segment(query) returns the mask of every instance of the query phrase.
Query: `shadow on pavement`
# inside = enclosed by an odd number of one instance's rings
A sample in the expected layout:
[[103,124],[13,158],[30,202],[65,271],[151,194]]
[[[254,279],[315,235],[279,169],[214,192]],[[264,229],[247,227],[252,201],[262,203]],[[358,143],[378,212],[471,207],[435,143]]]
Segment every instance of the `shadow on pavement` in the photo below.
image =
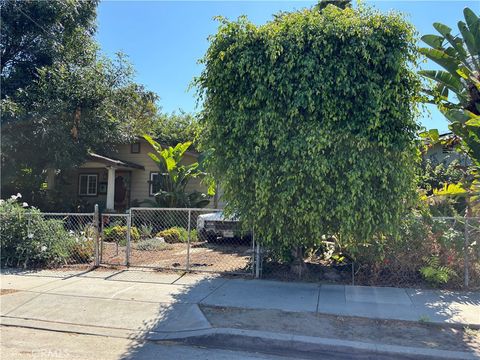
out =
[[[258,330],[287,334],[301,334],[307,329],[306,335],[330,338],[348,336],[353,340],[361,341],[382,342],[381,334],[388,330],[390,324],[381,324],[382,319],[409,321],[423,327],[416,335],[425,337],[425,345],[436,340],[427,338],[432,335],[426,322],[458,322],[456,327],[444,327],[447,332],[464,331],[462,323],[475,322],[480,328],[480,292],[469,293],[408,289],[316,284],[255,280],[247,277],[225,276],[218,274],[144,271],[131,269],[127,270],[98,269],[94,271],[76,271],[73,279],[53,270],[31,271],[8,270],[1,273],[26,276],[25,291],[5,296],[11,297],[12,309],[1,315],[14,318],[81,326],[88,331],[123,332],[133,341],[121,358],[126,360],[158,357],[158,347],[152,346],[152,342],[191,336],[205,336],[212,328],[234,328],[249,331]],[[368,340],[348,333],[355,321],[358,329],[363,325],[351,317],[370,318],[378,336]],[[315,333],[313,323],[317,327],[330,323],[324,319],[322,323],[319,319],[324,314],[337,317],[338,329],[329,333]],[[210,322],[200,307],[215,309],[217,321]],[[463,348],[471,346],[468,338],[459,337]],[[40,283],[39,276],[58,278],[50,282]],[[268,341],[263,348],[268,353]],[[236,319],[229,311],[236,311]],[[248,312],[251,321],[245,321]],[[17,302],[12,301],[14,296],[18,297]],[[231,320],[221,323],[222,318]],[[6,304],[2,298],[2,308]]]

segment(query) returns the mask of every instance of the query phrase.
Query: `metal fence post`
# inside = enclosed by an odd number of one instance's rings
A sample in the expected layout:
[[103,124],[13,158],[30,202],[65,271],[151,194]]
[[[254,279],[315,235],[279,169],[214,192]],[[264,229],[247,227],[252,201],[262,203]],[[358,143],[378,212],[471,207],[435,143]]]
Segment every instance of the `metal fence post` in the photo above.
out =
[[190,250],[191,232],[191,211],[189,208],[188,215],[188,232],[187,251],[186,268],[186,272],[190,270]]
[[469,287],[469,256],[468,251],[469,253],[469,234],[468,223],[469,219],[465,217],[465,221],[464,242],[464,287],[467,288]]
[[351,263],[352,269],[352,286],[356,285],[355,284],[355,264],[352,260],[352,265]]
[[127,240],[125,265],[128,266],[130,265],[130,260],[131,242],[131,225],[132,215],[132,211],[133,210],[129,209],[127,215]]
[[99,243],[100,239],[99,224],[99,208],[98,204],[95,204],[94,209],[94,214],[93,219],[95,231],[95,257],[94,264],[97,268],[100,264],[100,258]]
[[260,246],[257,242],[256,251],[256,272],[255,276],[257,279],[260,278],[260,273],[261,261],[260,250]]
[[256,271],[256,262],[255,243],[255,239],[253,229],[251,230],[252,238],[252,245],[251,260],[252,268],[251,273],[252,277],[255,277]]
[[[257,280],[260,276],[260,254],[260,246],[258,242],[256,242],[256,247],[255,258],[256,256],[255,265],[255,278],[257,278]],[[254,230],[252,230],[252,235],[255,242],[255,235]]]
[[99,214],[100,224],[100,232],[99,251],[99,257],[101,263],[103,260],[103,237],[104,227],[103,214],[101,217]]

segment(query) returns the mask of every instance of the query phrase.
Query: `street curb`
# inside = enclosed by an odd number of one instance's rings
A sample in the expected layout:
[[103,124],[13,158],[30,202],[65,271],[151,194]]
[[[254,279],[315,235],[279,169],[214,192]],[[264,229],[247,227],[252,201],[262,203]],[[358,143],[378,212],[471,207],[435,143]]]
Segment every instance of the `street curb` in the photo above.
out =
[[87,335],[126,338],[136,340],[177,342],[186,344],[216,347],[221,348],[235,348],[245,350],[251,350],[262,353],[280,353],[297,352],[312,355],[334,350],[349,352],[353,350],[359,352],[381,354],[385,356],[401,356],[413,358],[464,360],[480,359],[480,353],[432,349],[381,344],[347,340],[287,334],[264,331],[227,328],[208,328],[195,330],[162,332],[158,331],[146,331],[71,324],[54,322],[32,319],[1,316],[0,326],[11,327],[20,327],[40,330],[62,332]]
[[312,354],[330,351],[334,348],[347,351],[353,350],[392,356],[403,356],[415,358],[449,359],[470,360],[479,359],[480,354],[467,352],[432,349],[381,344],[346,340],[277,333],[264,331],[227,328],[214,328],[206,330],[191,331],[180,334],[176,333],[169,334],[160,339],[156,339],[147,335],[147,339],[165,341],[176,341],[193,345],[211,346],[215,347],[251,349],[257,352],[265,352],[268,346],[268,353],[283,353],[288,350],[290,352],[295,351]]

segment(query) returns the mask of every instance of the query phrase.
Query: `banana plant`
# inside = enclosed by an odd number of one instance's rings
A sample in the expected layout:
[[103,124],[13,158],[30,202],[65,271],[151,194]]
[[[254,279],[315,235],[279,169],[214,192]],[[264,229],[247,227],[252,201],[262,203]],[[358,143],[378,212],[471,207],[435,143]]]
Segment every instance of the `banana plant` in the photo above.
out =
[[461,197],[466,199],[467,205],[465,212],[465,217],[472,217],[480,214],[480,177],[478,173],[478,169],[472,168],[470,174],[467,175],[463,181],[455,184],[445,184],[443,188],[434,190],[433,196],[442,198],[451,197],[456,198]]
[[190,142],[180,143],[173,147],[168,147],[164,148],[150,136],[144,135],[145,140],[147,140],[155,151],[148,154],[151,159],[156,163],[159,169],[159,176],[156,177],[155,183],[159,190],[154,195],[154,201],[150,200],[146,200],[143,202],[157,207],[202,208],[208,205],[210,201],[210,197],[206,194],[195,190],[188,192],[186,188],[189,182],[193,179],[205,175],[197,162],[187,165],[181,163],[184,155],[192,143]]
[[433,81],[435,87],[423,90],[428,96],[428,102],[436,104],[439,109],[450,122],[449,128],[461,141],[461,150],[468,155],[476,166],[480,166],[480,35],[480,18],[470,9],[465,7],[464,12],[465,21],[458,21],[458,35],[453,35],[450,27],[440,23],[432,24],[440,35],[425,35],[421,38],[430,48],[420,48],[420,52],[428,58],[441,66],[444,70],[426,70],[418,71],[420,75]]

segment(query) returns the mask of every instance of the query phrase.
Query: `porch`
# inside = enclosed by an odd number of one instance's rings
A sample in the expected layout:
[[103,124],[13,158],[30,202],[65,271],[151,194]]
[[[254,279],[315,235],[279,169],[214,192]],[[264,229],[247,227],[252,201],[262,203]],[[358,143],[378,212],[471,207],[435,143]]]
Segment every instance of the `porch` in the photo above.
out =
[[132,188],[132,178],[141,176],[145,170],[144,166],[127,161],[104,156],[99,154],[91,153],[88,160],[78,168],[75,175],[74,186],[77,192],[77,197],[88,203],[97,204],[106,212],[123,213],[132,206],[131,192]]

